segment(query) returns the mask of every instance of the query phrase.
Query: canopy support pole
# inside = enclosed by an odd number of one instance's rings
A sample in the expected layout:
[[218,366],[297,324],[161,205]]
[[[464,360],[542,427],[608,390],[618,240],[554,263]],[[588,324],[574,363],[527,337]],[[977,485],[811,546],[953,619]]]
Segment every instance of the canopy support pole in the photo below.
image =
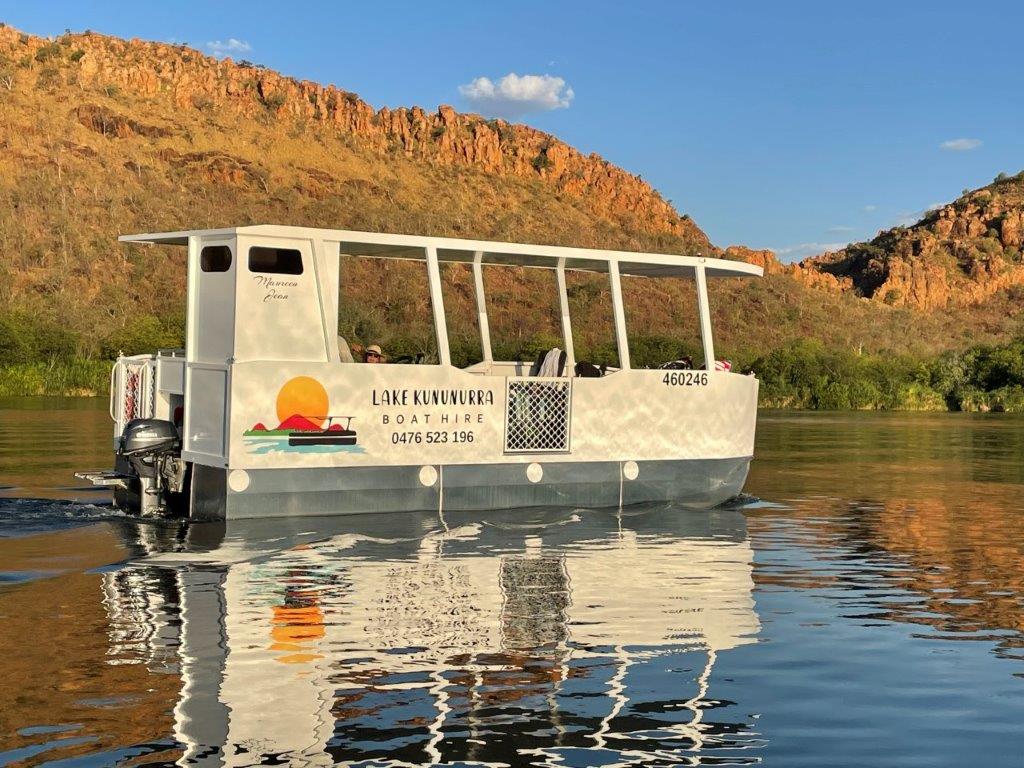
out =
[[566,258],[560,257],[557,262],[556,272],[560,304],[561,324],[566,355],[566,370],[573,372],[575,368],[574,346],[568,300],[565,268]]
[[489,329],[489,325],[483,279],[482,266],[483,251],[475,251],[472,263],[478,319],[478,326],[480,337],[483,362],[489,364],[493,362],[493,356]]
[[618,260],[611,259],[608,264],[611,288],[611,294],[615,328],[616,341],[619,360],[620,370],[630,370],[630,358],[624,312],[622,292]]
[[441,365],[451,365],[449,343],[443,301],[438,257],[436,247],[431,245],[426,247],[426,256],[431,303],[437,343],[438,356]]
[[705,361],[705,371],[715,371],[715,358],[712,334],[712,328],[707,290],[706,269],[704,265],[697,265],[695,269],[695,279],[698,296],[699,313],[701,336]]

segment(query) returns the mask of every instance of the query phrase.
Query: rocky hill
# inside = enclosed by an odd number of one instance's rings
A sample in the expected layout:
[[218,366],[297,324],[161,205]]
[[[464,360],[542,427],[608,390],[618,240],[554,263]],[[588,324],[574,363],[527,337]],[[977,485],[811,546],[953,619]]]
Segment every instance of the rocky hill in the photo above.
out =
[[[46,40],[0,25],[0,361],[49,355],[53,350],[88,358],[180,340],[185,278],[181,251],[117,245],[117,234],[266,222],[678,253],[720,253],[690,218],[680,214],[642,179],[531,127],[459,113],[449,107],[376,110],[342,88],[291,79],[251,63],[213,59],[187,47],[82,33]],[[717,283],[713,298],[718,348],[736,360],[808,335],[844,349],[930,352],[988,338],[1004,338],[1020,328],[1020,318],[991,302],[965,316],[952,305],[922,313],[911,300],[864,301],[880,292],[834,260],[781,266],[770,253],[734,248],[724,252],[727,257],[761,260],[768,274],[764,280]],[[388,344],[382,325],[423,335],[423,304],[396,265],[368,263],[349,281],[358,293],[358,312],[347,320]],[[624,284],[632,333],[653,338],[695,337],[697,327],[691,285],[634,280]],[[523,318],[555,335],[558,327],[543,274],[528,270],[501,274],[491,287],[493,325],[515,343],[524,341]],[[581,282],[573,287],[582,346],[606,344],[610,333],[605,284]],[[473,317],[471,291],[453,275],[450,314]],[[31,325],[42,340],[32,349],[20,343]]]
[[801,272],[834,277],[838,288],[893,306],[903,306],[926,311],[941,309],[974,307],[1008,296],[1019,303],[1024,297],[1024,175],[1024,171],[1014,176],[1000,175],[991,185],[967,191],[956,201],[928,212],[912,227],[899,227],[882,232],[870,242],[853,244],[839,251],[807,259],[795,268]]
[[47,40],[0,25],[0,245],[0,307],[47,319],[54,328],[74,330],[83,355],[101,354],[101,338],[125,329],[140,316],[169,320],[180,314],[184,287],[181,254],[118,246],[117,233],[271,222],[330,227],[675,252],[711,251],[706,235],[686,216],[681,215],[644,181],[595,155],[584,155],[554,137],[526,126],[457,113],[446,105],[430,113],[418,108],[376,110],[348,91],[288,78],[250,63],[213,59],[186,47],[83,33]]
[[[140,137],[159,150],[154,158],[173,168],[233,186],[251,183],[268,187],[277,181],[270,156],[254,159],[222,152],[176,153],[161,140],[199,138],[188,131],[186,114],[213,126],[227,113],[270,127],[275,124],[303,132],[315,127],[383,156],[403,156],[441,166],[463,166],[499,176],[538,181],[569,198],[577,198],[593,214],[644,230],[675,235],[694,244],[707,246],[707,237],[685,216],[681,216],[644,181],[595,155],[584,155],[549,134],[525,126],[458,113],[447,105],[430,114],[419,107],[376,110],[350,91],[284,76],[252,63],[210,58],[184,46],[120,39],[93,33],[68,34],[52,42],[5,27],[0,30],[0,54],[4,61],[7,92],[26,84],[43,93],[56,94],[70,87],[76,95],[67,101],[74,122],[103,137],[124,140]],[[303,192],[315,196],[329,192],[330,175],[315,168],[296,168],[296,183]],[[124,110],[138,100],[154,101],[171,110],[170,116]],[[93,142],[64,148],[87,154]],[[176,123],[169,125],[158,118],[169,117]]]

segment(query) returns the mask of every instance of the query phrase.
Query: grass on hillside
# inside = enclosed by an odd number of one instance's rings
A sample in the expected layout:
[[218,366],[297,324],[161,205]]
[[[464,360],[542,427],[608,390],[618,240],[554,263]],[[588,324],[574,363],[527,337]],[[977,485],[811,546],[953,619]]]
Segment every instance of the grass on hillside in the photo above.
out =
[[[177,110],[166,93],[149,99],[107,88],[79,84],[69,51],[61,51],[45,63],[0,61],[11,85],[0,85],[0,391],[10,394],[101,392],[106,388],[107,360],[119,353],[145,352],[182,343],[185,281],[184,249],[117,244],[118,233],[274,223],[690,254],[696,245],[678,237],[644,230],[636,220],[599,216],[583,198],[563,194],[540,180],[509,177],[407,157],[399,150],[377,152],[332,127],[264,115],[254,120],[213,106],[192,110]],[[784,274],[761,279],[713,281],[711,298],[717,355],[748,367],[811,339],[842,359],[933,361],[945,352],[980,343],[1005,342],[1024,330],[1020,303],[1002,294],[968,312],[923,314],[807,287]],[[364,260],[348,270],[342,289],[341,329],[350,341],[383,343],[392,354],[430,350],[432,335],[425,292],[415,287],[403,265]],[[540,270],[488,269],[489,308],[497,355],[531,360],[538,350],[554,345],[560,335],[551,275]],[[670,357],[699,352],[693,284],[688,281],[623,279],[633,365],[656,364]],[[578,358],[615,362],[606,277],[573,274],[569,283]],[[478,355],[473,294],[467,270],[446,269],[445,290],[453,352],[459,362]],[[843,394],[838,379],[832,399],[794,379],[790,393],[781,374],[776,383],[765,383],[765,396],[805,407],[849,406],[895,407],[911,399]],[[128,117],[144,128],[126,137],[89,128],[80,118],[79,107]],[[905,371],[890,374],[903,382]]]

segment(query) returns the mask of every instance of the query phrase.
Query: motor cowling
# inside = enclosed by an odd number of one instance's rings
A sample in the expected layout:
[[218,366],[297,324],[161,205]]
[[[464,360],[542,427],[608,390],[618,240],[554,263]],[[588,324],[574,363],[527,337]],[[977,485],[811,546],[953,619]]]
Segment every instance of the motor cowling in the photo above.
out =
[[138,512],[145,517],[165,515],[175,500],[185,489],[187,466],[180,456],[181,440],[177,427],[170,421],[155,419],[135,419],[128,422],[123,430],[117,452],[118,458],[128,463],[138,478]]
[[118,453],[128,458],[143,455],[157,455],[176,452],[180,449],[181,442],[178,430],[172,422],[158,419],[133,419],[126,424],[121,437]]

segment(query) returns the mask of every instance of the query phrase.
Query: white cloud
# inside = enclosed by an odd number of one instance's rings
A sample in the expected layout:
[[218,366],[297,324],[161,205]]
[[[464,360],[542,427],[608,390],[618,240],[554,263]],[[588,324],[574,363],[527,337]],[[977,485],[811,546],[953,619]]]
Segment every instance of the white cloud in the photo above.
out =
[[834,233],[844,233],[851,232],[855,231],[855,227],[843,225],[839,225],[828,228],[827,232]]
[[234,38],[230,38],[225,41],[218,40],[207,42],[206,46],[215,56],[222,56],[230,54],[251,52],[252,47],[248,42]]
[[780,260],[786,262],[798,261],[810,256],[818,255],[826,252],[839,250],[849,244],[848,242],[810,242],[786,246],[772,249]]
[[949,151],[970,151],[982,146],[983,142],[979,139],[973,138],[958,138],[945,141],[940,144],[941,149]]
[[459,94],[471,104],[485,113],[501,117],[515,117],[526,113],[568,108],[575,95],[563,78],[549,75],[520,75],[509,73],[496,82],[486,77],[479,77],[467,84],[458,86]]
[[878,206],[873,204],[868,204],[870,205],[865,205],[863,208],[864,211],[869,213],[877,210]]

